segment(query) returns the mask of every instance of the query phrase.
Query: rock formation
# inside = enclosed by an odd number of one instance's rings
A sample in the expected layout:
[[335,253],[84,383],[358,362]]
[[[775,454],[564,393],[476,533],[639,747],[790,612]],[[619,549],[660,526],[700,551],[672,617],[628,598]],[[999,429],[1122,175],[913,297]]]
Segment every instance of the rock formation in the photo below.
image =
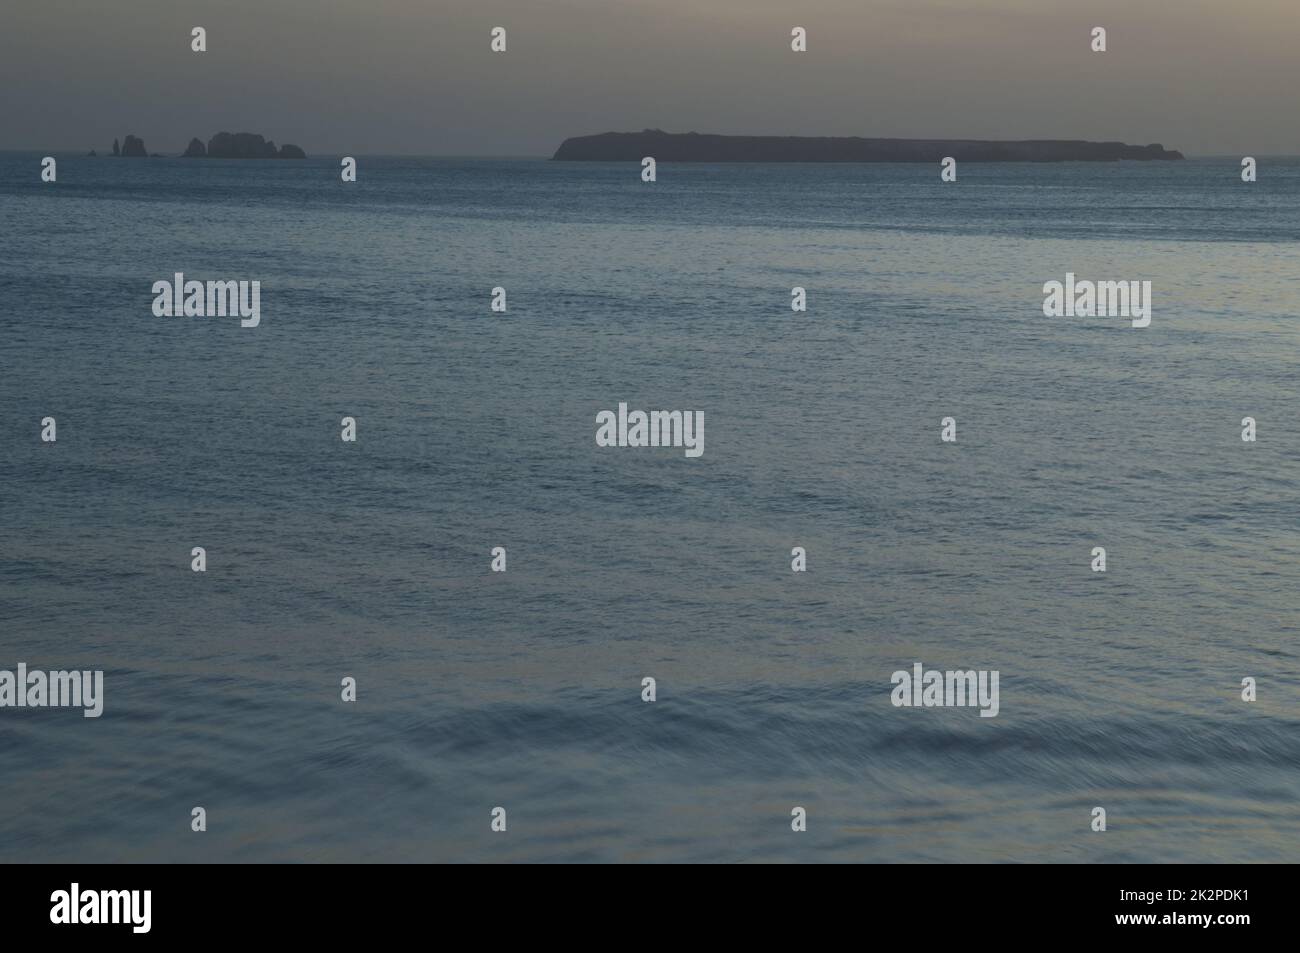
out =
[[127,135],[123,142],[121,152],[121,157],[147,157],[148,155],[142,140],[132,135]]
[[552,158],[556,160],[597,161],[638,161],[649,155],[661,162],[914,162],[938,163],[949,155],[959,162],[1031,162],[1149,160],[1181,160],[1183,156],[1158,144],[1139,146],[1115,142],[1094,142],[1079,140],[1025,140],[1019,141],[861,138],[857,137],[796,137],[708,135],[695,133],[673,134],[654,129],[636,133],[609,133],[565,139]]
[[209,140],[207,149],[209,157],[218,158],[270,158],[275,156],[276,151],[273,143],[267,141],[260,135],[245,133],[232,134],[227,132],[220,132]]
[[197,138],[192,138],[185,151],[182,157],[205,157],[207,153],[206,148],[203,142]]
[[220,132],[210,139],[207,146],[207,156],[214,158],[306,158],[302,149],[295,145],[285,145],[277,150],[275,143],[256,134]]

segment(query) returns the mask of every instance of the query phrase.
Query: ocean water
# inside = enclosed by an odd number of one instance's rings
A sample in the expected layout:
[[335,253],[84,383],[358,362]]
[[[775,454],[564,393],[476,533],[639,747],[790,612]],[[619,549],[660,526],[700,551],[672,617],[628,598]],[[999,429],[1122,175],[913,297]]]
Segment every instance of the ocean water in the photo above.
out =
[[[0,708],[0,861],[734,861],[1223,862],[1300,860],[1300,426],[1300,159],[1261,159],[1258,183],[1241,183],[1237,157],[1160,164],[964,165],[950,185],[929,165],[666,165],[645,185],[636,165],[360,157],[358,183],[339,182],[337,158],[263,163],[59,157],[57,184],[39,182],[39,154],[0,154],[0,668],[104,669],[105,712]],[[618,405],[705,412],[705,452],[597,448],[594,415]],[[261,326],[244,330],[236,318],[154,317],[151,284],[179,270],[192,278],[261,281]],[[1000,671],[1000,710],[893,707],[890,675],[913,665]],[[1042,283],[1065,276],[1153,282],[1153,320],[1044,317]],[[808,288],[808,313],[790,312],[793,285]],[[491,547],[507,547],[508,572],[489,571]],[[791,547],[807,548],[808,573],[790,572]],[[939,441],[942,417],[957,418],[957,444]],[[342,416],[357,418],[358,443],[340,441]],[[208,572],[190,572],[191,547],[206,547]],[[57,418],[57,443],[38,439],[43,416]],[[807,833],[790,831],[792,806],[808,810]],[[496,285],[508,291],[508,313],[488,309]],[[340,701],[342,677],[357,678],[358,701]],[[658,701],[640,701],[642,677],[657,678]],[[1257,418],[1259,441],[1241,441],[1242,417]],[[190,832],[193,806],[207,809],[208,831]],[[1089,830],[1093,806],[1107,809],[1108,831]],[[1107,548],[1108,572],[1089,571],[1096,545]],[[508,809],[508,831],[490,831],[493,807]],[[1258,679],[1258,701],[1241,701],[1242,678]]]

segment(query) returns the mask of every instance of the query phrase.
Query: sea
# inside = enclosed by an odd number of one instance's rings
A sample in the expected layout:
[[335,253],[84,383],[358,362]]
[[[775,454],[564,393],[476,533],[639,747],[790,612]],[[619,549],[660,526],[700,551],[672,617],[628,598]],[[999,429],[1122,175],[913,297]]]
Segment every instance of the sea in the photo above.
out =
[[[66,708],[0,707],[0,862],[897,862],[1068,863],[1300,862],[1300,159],[1258,156],[1258,181],[1242,182],[1240,155],[1148,163],[960,164],[956,182],[941,182],[937,164],[662,164],[646,183],[639,163],[358,156],[356,182],[341,181],[339,155],[296,161],[125,159],[57,153],[57,181],[41,181],[41,153],[0,153],[0,670],[103,670],[103,715]],[[705,451],[596,445],[596,415],[618,408],[703,412]],[[155,316],[153,284],[188,279],[260,281],[260,324],[244,328],[236,316]],[[1151,319],[1044,315],[1044,284],[1066,279],[1151,281]],[[924,668],[999,672],[1000,708],[895,706],[892,674]]]

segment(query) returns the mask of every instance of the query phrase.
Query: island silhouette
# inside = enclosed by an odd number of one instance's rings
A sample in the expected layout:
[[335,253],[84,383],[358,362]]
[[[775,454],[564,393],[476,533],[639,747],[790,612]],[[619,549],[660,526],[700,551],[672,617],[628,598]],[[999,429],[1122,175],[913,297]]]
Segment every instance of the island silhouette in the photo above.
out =
[[243,132],[239,133],[219,132],[209,140],[206,146],[197,138],[192,139],[182,157],[233,158],[305,158],[305,154],[300,147],[290,144],[284,144],[277,149],[274,141],[266,140],[261,135]]
[[1081,140],[997,140],[766,136],[741,136],[688,133],[673,134],[655,128],[631,133],[609,132],[565,139],[551,159],[563,161],[638,161],[647,156],[670,162],[916,162],[937,163],[948,156],[963,162],[1038,162],[1148,160],[1182,160],[1184,155],[1155,143],[1145,146]]
[[[306,157],[304,151],[296,145],[284,144],[277,149],[275,143],[258,134],[219,132],[205,144],[197,137],[192,139],[181,157],[188,158],[240,158],[301,159]],[[127,135],[122,145],[115,139],[113,143],[111,155],[115,157],[145,157],[149,155],[142,139],[132,135]],[[89,155],[96,155],[93,149]]]

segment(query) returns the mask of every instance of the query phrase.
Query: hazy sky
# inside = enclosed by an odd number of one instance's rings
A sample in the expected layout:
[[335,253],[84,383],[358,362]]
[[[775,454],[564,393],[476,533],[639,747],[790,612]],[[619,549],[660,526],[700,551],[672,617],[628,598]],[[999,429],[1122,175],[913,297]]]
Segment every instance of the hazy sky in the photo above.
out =
[[[2,0],[0,7],[0,149],[105,149],[128,132],[141,136],[151,151],[175,152],[220,130],[257,132],[315,153],[549,155],[567,135],[648,128],[724,133],[999,138],[1083,138],[1162,143],[1190,154],[1300,154],[1300,0],[114,0]],[[508,52],[491,54],[489,31],[497,25],[508,30]],[[191,27],[208,29],[208,53],[190,52]],[[790,29],[808,29],[809,52],[790,52]],[[1090,52],[1090,29],[1107,28],[1109,52]]]

